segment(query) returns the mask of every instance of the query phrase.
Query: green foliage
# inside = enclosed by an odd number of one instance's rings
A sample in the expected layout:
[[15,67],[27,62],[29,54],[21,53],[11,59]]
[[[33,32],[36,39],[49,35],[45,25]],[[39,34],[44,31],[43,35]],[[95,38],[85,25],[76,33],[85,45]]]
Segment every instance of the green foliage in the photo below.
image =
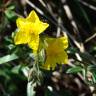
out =
[[15,54],[10,54],[12,55],[7,55],[3,57],[0,58],[0,64],[1,64],[14,60],[18,58]]
[[[57,93],[61,96],[79,96],[82,92],[80,91],[86,87],[86,91],[84,89],[85,93],[83,94],[87,94],[86,92],[88,92],[90,92],[90,87],[96,88],[96,38],[95,40],[96,34],[95,35],[96,29],[96,7],[95,9],[96,1],[94,0],[85,0],[87,1],[81,0],[54,0],[56,1],[48,0],[30,0],[28,3],[28,0],[0,0],[0,96],[26,96],[26,94],[30,94],[27,96],[35,96],[35,94],[41,94],[42,92],[37,90],[36,92],[34,88],[35,87],[36,89],[37,85],[43,87],[41,88],[44,92],[44,96],[56,96]],[[16,27],[16,18],[22,16],[26,17],[28,14],[32,9],[36,10],[36,11],[41,18],[49,23],[50,27],[42,34],[42,38],[43,38],[45,34],[47,36],[54,37],[58,36],[59,37],[63,35],[63,34],[67,34],[69,41],[68,55],[69,59],[69,64],[65,65],[61,69],[57,66],[56,70],[52,71],[47,71],[40,68],[43,71],[38,70],[38,65],[33,68],[34,62],[34,57],[32,53],[32,50],[26,46],[20,45],[16,46],[14,43],[13,36],[17,30]],[[43,49],[42,51],[40,47],[40,52],[38,57],[39,61],[38,64],[42,65],[45,62],[46,56]],[[78,81],[75,85],[72,80],[77,80],[76,74],[81,82]],[[83,87],[81,86],[79,92],[77,92],[78,90],[76,85],[82,85],[81,81],[82,83],[83,81]],[[57,76],[53,76],[54,71],[59,72],[61,73],[59,74],[54,74]],[[49,90],[47,86],[51,86],[53,90]],[[75,75],[74,79],[70,79],[70,75],[71,73],[71,77]],[[45,47],[41,43],[41,47]],[[65,77],[67,73],[69,77]],[[93,94],[94,92],[96,90],[93,90]],[[85,96],[90,96],[89,94]],[[88,87],[89,89],[88,91],[87,89]]]
[[78,66],[70,68],[67,70],[67,73],[77,73],[82,71],[82,67]]
[[10,6],[6,9],[8,10],[5,10],[5,14],[7,18],[13,20],[11,19],[15,19],[13,18],[17,16],[16,15],[14,11],[15,7],[16,6]]

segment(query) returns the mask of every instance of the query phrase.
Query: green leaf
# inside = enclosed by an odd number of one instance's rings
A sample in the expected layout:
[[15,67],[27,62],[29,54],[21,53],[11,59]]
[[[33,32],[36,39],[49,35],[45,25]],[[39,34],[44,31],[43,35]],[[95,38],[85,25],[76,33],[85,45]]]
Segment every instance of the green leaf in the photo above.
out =
[[41,67],[44,62],[45,60],[45,56],[43,48],[39,53],[39,57],[38,55],[39,59],[39,64]]
[[0,58],[0,64],[6,63],[13,60],[18,59],[18,57],[14,54],[10,54],[12,55],[7,55]]
[[96,65],[90,65],[89,67],[88,65],[88,69],[91,73],[92,71],[92,78],[94,83],[96,83]]
[[94,83],[96,83],[96,73],[94,72],[92,72],[92,78]]
[[31,80],[31,82],[28,82],[27,87],[27,96],[35,96],[34,86],[35,88],[36,86],[36,81],[34,84]]
[[10,10],[12,10],[16,8],[14,7],[16,6],[12,5],[7,8]]
[[81,72],[82,71],[82,67],[78,66],[71,68],[67,70],[67,73],[74,73]]
[[0,78],[2,76],[6,78],[6,80],[10,79],[10,77],[6,72],[5,70],[0,69]]
[[11,19],[15,17],[16,15],[14,11],[15,7],[16,6],[11,5],[13,6],[10,6],[6,9],[5,14],[7,17],[7,18]]
[[18,65],[14,67],[13,67],[11,71],[13,72],[11,73],[19,74],[20,68],[21,70],[22,65]]
[[26,65],[25,67],[21,67],[23,68],[21,69],[25,77],[28,77],[29,73],[29,69]]
[[6,9],[5,14],[9,19],[15,18],[14,17],[16,16],[14,12],[15,11],[7,10]]

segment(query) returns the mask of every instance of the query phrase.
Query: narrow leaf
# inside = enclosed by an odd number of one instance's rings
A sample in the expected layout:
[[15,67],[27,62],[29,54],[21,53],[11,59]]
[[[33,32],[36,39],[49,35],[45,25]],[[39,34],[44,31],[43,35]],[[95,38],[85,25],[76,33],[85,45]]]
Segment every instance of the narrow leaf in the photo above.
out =
[[82,70],[82,68],[78,66],[76,67],[74,67],[67,70],[67,73],[75,73],[83,71]]
[[0,58],[0,64],[6,63],[13,60],[18,59],[18,57],[14,54],[10,54],[12,55],[7,55]]
[[36,83],[34,83],[31,81],[32,82],[28,82],[27,87],[27,96],[35,96],[34,86],[35,87],[36,87]]

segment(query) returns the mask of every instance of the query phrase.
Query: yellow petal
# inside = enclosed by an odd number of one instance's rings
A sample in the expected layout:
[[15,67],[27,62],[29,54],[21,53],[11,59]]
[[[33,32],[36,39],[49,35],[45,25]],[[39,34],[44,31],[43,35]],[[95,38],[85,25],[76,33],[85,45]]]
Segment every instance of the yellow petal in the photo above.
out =
[[68,48],[68,39],[65,35],[64,37],[61,37],[57,39],[57,42],[60,47],[64,47],[62,48],[64,49]]
[[51,69],[54,70],[56,66],[56,63],[54,57],[52,57],[48,56],[46,59],[45,64],[43,66],[44,69],[49,70]]
[[31,37],[30,37],[29,33],[28,35],[26,31],[26,33],[22,31],[18,31],[20,32],[17,32],[14,38],[14,41],[16,45],[19,44],[25,44],[29,42]]
[[51,43],[53,46],[52,42],[53,43],[55,39],[56,41],[56,38],[46,37],[45,40],[44,44],[45,42],[45,48],[47,49],[49,45],[50,47]]
[[25,24],[25,19],[23,18],[17,18],[16,23],[18,28],[22,29],[24,24]]
[[32,32],[35,34],[39,34],[43,32],[45,31],[43,30],[47,30],[46,29],[49,25],[49,24],[41,22],[42,21],[35,21],[37,22],[33,23],[31,29],[32,27]]
[[25,19],[28,21],[32,23],[33,23],[32,28],[32,32],[36,33],[34,34],[39,34],[43,32],[49,25],[48,23],[45,23],[39,20],[39,18],[35,11],[34,10],[32,11],[31,12],[27,18]]
[[56,55],[48,56],[47,57],[44,65],[43,66],[44,69],[48,70],[52,69],[53,71],[56,67],[57,63],[60,64],[67,64],[68,62],[68,56],[66,52],[64,51],[62,51],[62,52]]
[[64,51],[62,51],[62,52],[58,54],[57,63],[60,64],[67,64],[68,62],[68,56],[66,52]]
[[44,23],[40,21],[39,23],[38,21],[38,23],[37,27],[38,25],[37,30],[39,34],[43,32],[48,28],[49,24],[48,23]]
[[31,33],[32,31],[32,29],[33,23],[27,21],[26,19],[22,18],[18,18],[16,21],[18,29],[26,33],[27,32]]
[[39,35],[35,35],[33,34],[32,33],[30,42],[28,42],[29,47],[34,50],[32,51],[35,53],[36,53],[38,49],[39,43]]
[[27,20],[34,23],[34,22],[39,21],[39,17],[38,16],[34,10],[32,10],[26,19]]
[[53,38],[47,38],[45,39],[48,44],[51,44],[56,45],[64,49],[68,48],[68,38],[64,36],[65,37]]

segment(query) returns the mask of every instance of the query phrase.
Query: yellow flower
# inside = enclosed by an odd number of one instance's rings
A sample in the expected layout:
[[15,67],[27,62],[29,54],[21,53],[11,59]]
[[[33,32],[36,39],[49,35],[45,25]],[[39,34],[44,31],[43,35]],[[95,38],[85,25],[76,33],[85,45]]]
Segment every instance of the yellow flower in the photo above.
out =
[[24,18],[18,18],[16,21],[18,29],[18,31],[15,36],[14,39],[14,41],[16,45],[21,44],[28,44],[30,48],[31,48],[34,50],[32,51],[36,53],[38,49],[39,43],[39,34],[43,32],[43,31],[50,25],[41,21],[40,20],[35,11],[33,11],[35,10],[31,11],[28,17]]
[[46,58],[45,63],[43,67],[45,69],[50,70],[50,67],[53,71],[55,68],[57,63],[60,64],[67,64],[68,62],[68,56],[66,52],[63,50],[66,49],[68,46],[68,38],[66,37],[62,37],[58,38],[57,39],[55,38],[47,38],[46,40],[46,44],[47,46],[45,50],[46,50]]

